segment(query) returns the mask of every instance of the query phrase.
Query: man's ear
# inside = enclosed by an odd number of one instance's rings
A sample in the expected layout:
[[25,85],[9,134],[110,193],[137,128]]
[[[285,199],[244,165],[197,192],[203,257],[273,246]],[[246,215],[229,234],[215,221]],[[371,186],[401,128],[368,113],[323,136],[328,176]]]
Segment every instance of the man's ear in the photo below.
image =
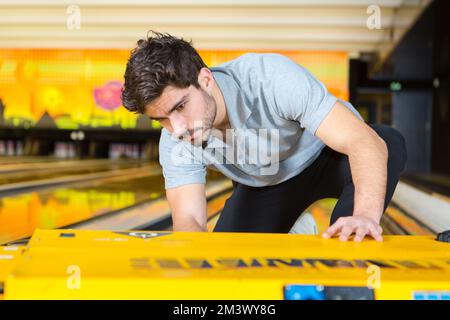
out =
[[198,82],[202,89],[203,89],[209,93],[211,90],[212,92],[212,88],[215,82],[214,78],[210,69],[205,67],[204,67],[200,69],[198,77]]

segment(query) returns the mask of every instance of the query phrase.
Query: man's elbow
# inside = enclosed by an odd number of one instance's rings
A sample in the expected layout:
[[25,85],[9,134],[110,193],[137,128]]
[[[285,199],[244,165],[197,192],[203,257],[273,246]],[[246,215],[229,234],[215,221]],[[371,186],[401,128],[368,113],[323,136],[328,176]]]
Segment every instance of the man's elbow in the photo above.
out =
[[383,157],[387,162],[388,154],[388,148],[386,143],[384,139],[379,136],[374,130],[371,135],[371,143],[368,144],[374,146],[371,148],[375,148],[377,153],[380,157]]
[[378,143],[377,144],[381,154],[387,159],[388,157],[388,148],[386,142],[381,137],[377,136],[378,140],[377,138]]
[[374,135],[364,141],[362,141],[360,145],[361,149],[359,149],[363,152],[367,152],[371,154],[375,154],[378,159],[383,159],[384,162],[387,162],[388,156],[388,148],[386,143],[381,137],[376,134]]
[[388,148],[386,143],[377,133],[373,131],[364,136],[360,136],[347,144],[345,153],[350,156],[356,156],[362,154],[360,153],[367,154],[376,154],[378,158],[382,158],[387,160],[388,156]]

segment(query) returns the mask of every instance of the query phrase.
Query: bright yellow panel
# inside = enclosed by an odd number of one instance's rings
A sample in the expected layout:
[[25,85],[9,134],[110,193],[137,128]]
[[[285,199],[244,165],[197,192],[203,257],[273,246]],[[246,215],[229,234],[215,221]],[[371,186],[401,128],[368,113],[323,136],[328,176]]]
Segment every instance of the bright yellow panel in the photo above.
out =
[[384,242],[380,243],[373,240],[367,240],[361,243],[341,242],[337,239],[323,239],[319,236],[280,234],[241,233],[143,232],[136,231],[124,232],[55,230],[37,230],[31,240],[28,250],[16,260],[14,268],[6,279],[5,298],[10,299],[284,299],[283,289],[288,285],[354,286],[365,288],[372,286],[375,299],[411,299],[417,292],[450,292],[450,244],[435,241],[431,236],[386,236]]

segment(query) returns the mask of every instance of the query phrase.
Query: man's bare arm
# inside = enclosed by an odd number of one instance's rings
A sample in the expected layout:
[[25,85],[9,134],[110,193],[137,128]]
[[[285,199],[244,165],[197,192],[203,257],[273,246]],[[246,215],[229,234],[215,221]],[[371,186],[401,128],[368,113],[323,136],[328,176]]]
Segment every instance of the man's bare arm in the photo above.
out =
[[205,190],[205,184],[187,184],[175,188],[167,189],[166,193],[169,204],[172,211],[173,229],[175,231],[207,231],[206,223],[207,221],[207,208]]
[[[346,240],[352,233],[356,233],[355,240],[360,241],[367,234],[371,234],[376,240],[381,240],[381,233],[380,220],[383,213],[387,179],[387,162],[388,156],[386,144],[383,139],[379,137],[375,131],[357,117],[346,107],[338,102],[316,131],[316,135],[329,147],[341,153],[348,155],[352,177],[355,188],[355,193],[353,217],[358,219],[344,218],[339,220],[325,232],[324,236],[328,237],[339,231],[341,235],[341,240]],[[377,224],[370,223],[369,219]]]

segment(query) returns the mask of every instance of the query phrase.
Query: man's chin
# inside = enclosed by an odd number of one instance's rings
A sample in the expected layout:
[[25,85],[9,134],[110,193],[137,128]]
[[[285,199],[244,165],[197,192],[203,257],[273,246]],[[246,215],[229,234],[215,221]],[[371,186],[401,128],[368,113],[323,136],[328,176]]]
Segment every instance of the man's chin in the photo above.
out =
[[204,139],[198,138],[197,139],[191,140],[191,144],[192,144],[197,147],[202,146],[208,141],[208,139]]
[[210,136],[209,134],[205,134],[202,136],[195,136],[194,139],[191,140],[191,143],[195,146],[202,146],[206,143],[208,142]]

